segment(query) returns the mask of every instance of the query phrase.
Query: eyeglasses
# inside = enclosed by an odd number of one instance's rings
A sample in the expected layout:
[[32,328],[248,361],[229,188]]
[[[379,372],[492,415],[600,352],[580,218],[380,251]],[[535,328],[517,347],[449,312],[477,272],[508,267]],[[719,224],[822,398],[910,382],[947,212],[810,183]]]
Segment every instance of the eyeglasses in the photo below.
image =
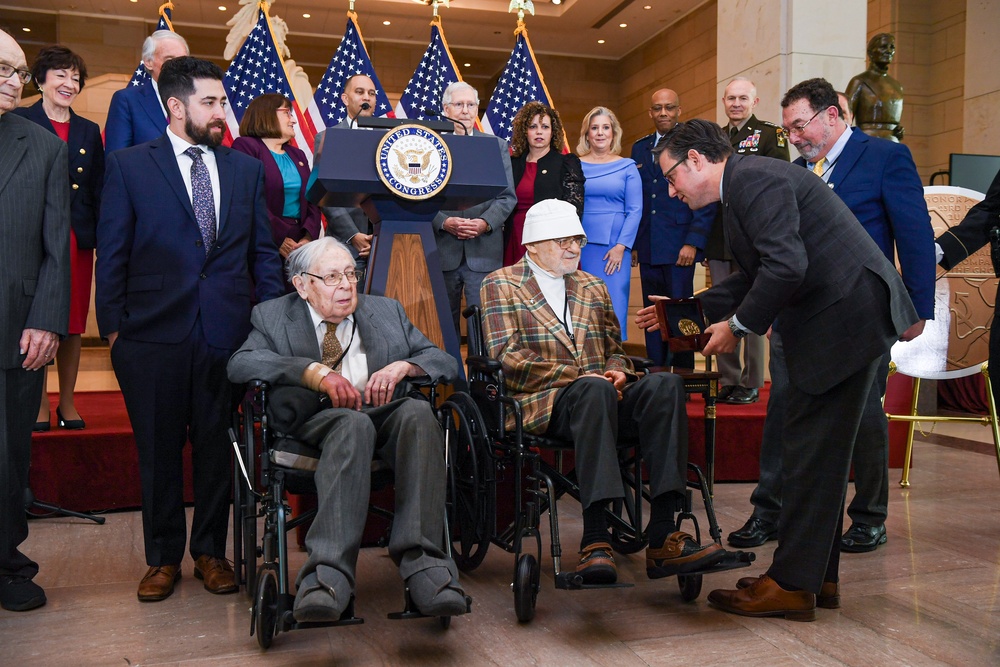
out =
[[790,127],[784,127],[782,128],[785,133],[789,135],[793,134],[801,134],[810,123],[822,112],[830,107],[828,107],[821,109],[815,113],[808,120],[801,124]]
[[670,178],[670,175],[677,167],[689,158],[686,157],[678,161],[663,174],[664,178],[667,182],[668,186],[674,185]]
[[552,239],[551,240],[564,250],[569,249],[573,243],[578,244],[581,249],[587,245],[587,238],[584,236],[570,236],[572,237],[567,237]]
[[459,109],[468,109],[470,110],[478,108],[478,103],[474,102],[449,102],[447,106],[450,106]]
[[321,276],[307,272],[302,272],[302,275],[306,275],[317,279],[323,282],[326,286],[333,287],[339,286],[345,277],[350,284],[359,282],[359,275],[353,270],[349,270],[342,273],[334,271],[325,276]]
[[290,108],[280,108],[276,110],[278,113],[282,113],[290,117],[293,115],[293,110]]
[[18,78],[22,84],[26,85],[32,80],[32,75],[30,71],[26,70],[18,69],[10,65],[0,63],[0,79],[4,79],[12,77],[16,73]]
[[680,108],[680,104],[670,104],[666,105],[652,105],[649,110],[654,113],[658,113],[664,110],[670,113],[675,111]]

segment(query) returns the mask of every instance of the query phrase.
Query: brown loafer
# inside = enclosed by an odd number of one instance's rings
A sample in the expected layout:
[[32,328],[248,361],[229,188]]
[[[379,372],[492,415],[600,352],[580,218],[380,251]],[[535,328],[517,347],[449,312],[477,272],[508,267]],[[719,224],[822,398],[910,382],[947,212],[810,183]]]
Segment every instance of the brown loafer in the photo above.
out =
[[[840,609],[840,603],[839,582],[823,582],[820,593],[816,595],[816,606],[820,608],[829,609]],[[748,587],[757,581],[758,577],[743,577],[738,580],[736,585],[738,589],[743,589]]]
[[169,565],[165,566],[151,566],[140,582],[137,593],[138,600],[143,602],[160,601],[165,599],[173,593],[176,582],[181,578],[180,566]]
[[238,588],[236,584],[234,570],[227,559],[203,555],[196,560],[194,574],[197,579],[203,580],[205,589],[214,594],[227,594],[236,592]]
[[581,559],[574,572],[581,576],[584,584],[593,585],[615,584],[617,580],[617,569],[610,544],[606,542],[598,542],[587,545],[580,552]]
[[747,587],[734,590],[714,590],[708,596],[709,603],[721,610],[735,614],[754,617],[781,616],[788,620],[799,621],[815,621],[816,600],[814,595],[807,591],[786,591],[767,575],[761,575]]
[[646,566],[648,578],[654,579],[693,572],[707,568],[724,558],[726,553],[722,546],[713,542],[701,547],[691,535],[685,532],[678,531],[669,535],[660,548],[647,547],[646,552]]

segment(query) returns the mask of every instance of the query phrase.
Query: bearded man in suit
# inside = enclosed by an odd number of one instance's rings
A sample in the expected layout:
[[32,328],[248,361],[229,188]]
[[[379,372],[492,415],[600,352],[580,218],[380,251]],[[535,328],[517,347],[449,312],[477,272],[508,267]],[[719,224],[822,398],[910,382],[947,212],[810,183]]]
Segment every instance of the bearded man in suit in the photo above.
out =
[[334,238],[325,237],[297,248],[288,258],[287,274],[298,292],[255,307],[252,316],[253,332],[228,364],[229,376],[235,383],[258,379],[280,386],[304,387],[328,396],[331,407],[314,414],[291,435],[322,451],[316,472],[318,511],[306,538],[308,560],[298,574],[294,614],[298,622],[337,621],[354,595],[356,566],[367,513],[372,459],[377,456],[395,470],[395,515],[388,549],[420,613],[442,617],[466,613],[469,604],[458,582],[458,570],[444,549],[445,468],[443,432],[428,401],[407,396],[408,378],[425,376],[435,381],[454,381],[458,373],[455,359],[438,348],[410,323],[401,305],[390,298],[357,294],[358,275],[349,249]]

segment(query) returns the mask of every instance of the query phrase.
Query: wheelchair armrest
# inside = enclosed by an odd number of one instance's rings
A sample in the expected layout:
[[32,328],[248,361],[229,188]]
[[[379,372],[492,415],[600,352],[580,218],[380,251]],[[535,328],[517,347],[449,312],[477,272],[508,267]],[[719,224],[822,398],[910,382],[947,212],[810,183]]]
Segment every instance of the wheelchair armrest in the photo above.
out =
[[643,373],[647,372],[649,368],[652,368],[655,364],[653,360],[649,358],[629,355],[629,358],[637,372]]
[[502,365],[500,361],[484,355],[468,355],[467,362],[471,370],[489,374],[493,374],[502,370]]

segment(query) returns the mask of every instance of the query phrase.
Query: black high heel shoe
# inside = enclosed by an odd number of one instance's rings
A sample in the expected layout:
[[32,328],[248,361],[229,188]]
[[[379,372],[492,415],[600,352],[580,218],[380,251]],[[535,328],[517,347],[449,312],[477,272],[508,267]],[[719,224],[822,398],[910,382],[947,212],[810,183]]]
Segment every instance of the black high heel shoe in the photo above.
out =
[[83,419],[67,420],[64,419],[59,407],[56,408],[58,423],[58,427],[70,430],[80,430],[85,429],[86,425]]
[[51,426],[50,421],[36,421],[32,429],[33,432],[45,432],[51,430]]

